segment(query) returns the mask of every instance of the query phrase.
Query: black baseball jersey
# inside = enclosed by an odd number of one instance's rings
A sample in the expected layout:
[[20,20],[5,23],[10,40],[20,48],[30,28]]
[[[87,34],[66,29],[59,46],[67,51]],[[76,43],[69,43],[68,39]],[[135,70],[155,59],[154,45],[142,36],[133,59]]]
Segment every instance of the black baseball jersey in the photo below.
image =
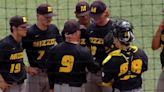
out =
[[[100,66],[101,64],[104,59],[112,49],[116,48],[115,47],[113,43],[113,33],[114,27],[113,25],[114,21],[110,20],[109,21],[106,25],[102,26],[99,26],[94,23],[90,25],[90,26],[87,31],[87,37],[89,41],[89,43],[87,44],[91,49],[92,54],[97,62],[99,62]],[[108,42],[107,43],[105,39],[107,39]]]
[[148,60],[147,56],[144,51],[140,49],[135,46],[131,46],[127,51],[121,50],[116,50],[110,53],[103,62],[103,69],[102,78],[104,83],[114,82],[113,83],[113,87],[122,90],[129,90],[139,88],[141,88],[142,84],[142,80],[141,75],[143,72],[147,70],[148,66]]
[[47,65],[46,64],[47,54],[50,48],[51,47],[58,44],[58,43],[62,41],[62,38],[57,27],[56,26],[51,24],[52,25],[49,25],[48,29],[44,31],[42,31],[35,25],[37,24],[35,24],[31,26],[28,31],[27,35],[23,40],[23,46],[26,50],[26,51],[30,65],[30,66],[35,67],[42,68],[40,69],[46,68]]
[[80,25],[81,36],[80,39],[80,45],[83,46],[87,46],[88,41],[87,37],[86,33],[87,35],[87,29],[84,25]]
[[24,57],[23,52],[22,43],[17,43],[14,38],[10,35],[11,36],[8,36],[0,41],[0,73],[6,82],[10,84],[15,83],[23,83],[24,81],[25,78],[26,80],[26,75],[25,66],[23,62],[23,55]]
[[161,52],[160,56],[162,67],[164,67],[164,48],[163,50],[164,46],[164,29],[161,33],[161,37],[160,41],[161,47]]
[[60,84],[64,83],[69,84],[73,86],[80,86],[83,84],[81,83],[86,83],[86,67],[89,71],[94,72],[96,72],[98,67],[96,65],[93,61],[92,55],[87,47],[83,47],[83,46],[71,43],[66,42],[62,42],[53,48],[52,49],[50,53],[48,61],[50,61],[49,65],[48,72],[49,81],[51,89],[53,88],[55,82],[56,83]]

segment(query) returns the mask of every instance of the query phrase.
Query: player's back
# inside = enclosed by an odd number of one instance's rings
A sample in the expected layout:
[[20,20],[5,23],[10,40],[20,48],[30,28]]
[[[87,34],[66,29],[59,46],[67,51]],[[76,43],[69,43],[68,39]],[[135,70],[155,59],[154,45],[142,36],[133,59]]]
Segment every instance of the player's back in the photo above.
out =
[[86,68],[89,64],[92,57],[90,52],[88,48],[87,47],[83,47],[78,44],[76,44],[65,42],[63,42],[53,48],[50,53],[50,59],[49,59],[52,65],[55,69],[53,69],[55,73],[55,83],[69,83],[67,84],[74,83],[85,83],[86,81],[86,71],[85,73]]
[[[128,90],[136,88],[140,88],[142,83],[142,81],[141,74],[145,71],[147,70],[148,62],[147,56],[143,50],[135,46],[131,46],[127,51],[121,50],[116,50],[110,53],[108,57],[103,61],[104,67],[104,71],[110,75],[108,76],[103,77],[103,81],[110,80],[113,78],[114,78],[114,87],[115,87],[121,90]],[[111,75],[112,74],[114,75]]]

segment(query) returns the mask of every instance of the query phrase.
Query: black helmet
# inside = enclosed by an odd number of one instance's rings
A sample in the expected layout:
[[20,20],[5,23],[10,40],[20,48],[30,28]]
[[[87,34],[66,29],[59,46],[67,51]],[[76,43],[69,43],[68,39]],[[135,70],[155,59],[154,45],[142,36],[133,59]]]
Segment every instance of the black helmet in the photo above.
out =
[[114,24],[114,29],[115,27],[114,33],[114,37],[118,38],[119,41],[126,45],[127,45],[134,41],[135,38],[133,32],[133,27],[131,23],[125,20],[117,20]]

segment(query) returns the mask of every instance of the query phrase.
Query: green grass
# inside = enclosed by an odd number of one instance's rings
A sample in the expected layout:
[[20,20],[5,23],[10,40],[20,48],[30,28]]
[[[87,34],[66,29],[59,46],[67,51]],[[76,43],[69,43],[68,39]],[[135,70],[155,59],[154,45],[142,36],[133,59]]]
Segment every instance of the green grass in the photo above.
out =
[[[111,17],[114,18],[123,18],[128,20],[132,22],[134,26],[134,32],[136,36],[136,39],[134,43],[135,44],[139,47],[144,49],[146,52],[149,58],[149,70],[143,75],[144,81],[144,92],[154,92],[154,90],[156,86],[157,80],[159,76],[161,70],[160,67],[161,67],[159,59],[159,50],[155,52],[151,50],[151,41],[154,34],[163,16],[161,12],[162,9],[164,4],[163,0],[104,0],[105,3],[110,7],[111,11]],[[36,22],[36,18],[35,9],[40,3],[45,3],[46,1],[52,5],[59,16],[56,16],[53,21],[59,28],[61,30],[63,29],[63,25],[66,20],[75,18],[74,12],[75,8],[74,10],[75,4],[80,0],[0,0],[0,38],[4,37],[10,33],[8,25],[9,18],[14,15],[23,15],[27,16],[30,24],[32,24]],[[89,4],[90,3],[94,0],[88,0]]]

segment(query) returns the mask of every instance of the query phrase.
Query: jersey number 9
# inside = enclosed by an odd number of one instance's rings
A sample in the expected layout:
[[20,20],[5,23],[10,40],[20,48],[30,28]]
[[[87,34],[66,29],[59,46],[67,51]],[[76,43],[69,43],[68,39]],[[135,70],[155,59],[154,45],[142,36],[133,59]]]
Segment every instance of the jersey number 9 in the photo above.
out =
[[68,73],[72,71],[74,62],[74,56],[70,55],[65,55],[62,57],[61,64],[63,66],[60,67],[59,72],[61,72]]

